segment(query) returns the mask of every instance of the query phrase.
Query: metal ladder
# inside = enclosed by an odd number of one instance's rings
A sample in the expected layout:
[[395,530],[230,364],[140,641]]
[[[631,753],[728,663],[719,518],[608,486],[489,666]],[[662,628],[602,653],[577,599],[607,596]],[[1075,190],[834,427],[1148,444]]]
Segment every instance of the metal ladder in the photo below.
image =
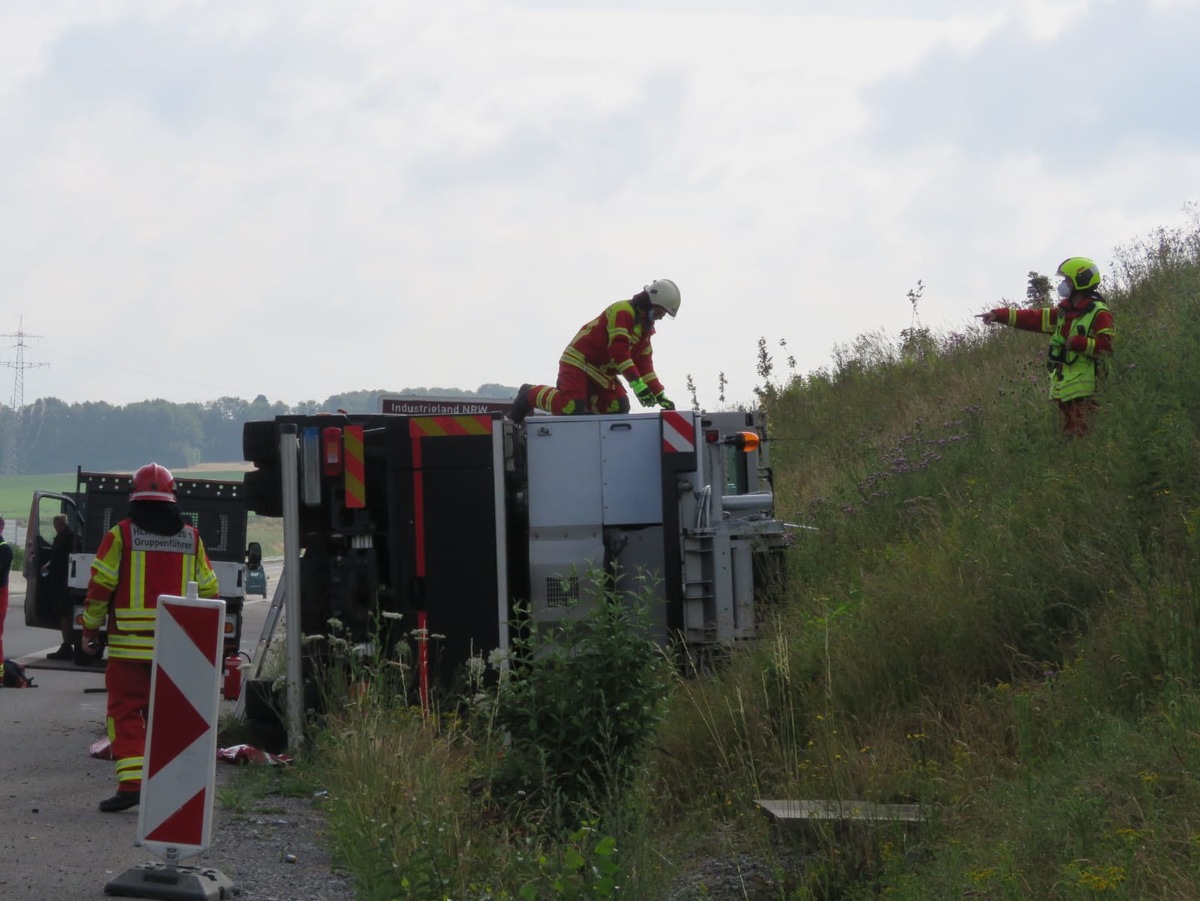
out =
[[244,719],[245,713],[246,684],[247,678],[260,678],[266,657],[285,606],[286,582],[281,571],[261,633],[251,657],[250,667],[242,681],[242,688],[235,707],[234,717],[240,721]]
[[684,620],[685,632],[689,641],[707,643],[716,640],[714,587],[713,582],[713,551],[711,534],[687,533],[684,538],[683,579]]

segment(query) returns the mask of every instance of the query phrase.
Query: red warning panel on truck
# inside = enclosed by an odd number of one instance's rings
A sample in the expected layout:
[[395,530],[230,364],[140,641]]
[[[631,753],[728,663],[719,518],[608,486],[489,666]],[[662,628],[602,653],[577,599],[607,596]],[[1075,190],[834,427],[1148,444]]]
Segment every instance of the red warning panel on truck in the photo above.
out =
[[673,411],[666,411],[661,414],[663,438],[663,453],[690,453],[695,451],[695,427],[692,414]]
[[364,448],[364,428],[360,425],[347,425],[343,431],[344,451],[344,472],[345,504],[346,508],[362,508],[366,507]]
[[477,436],[490,434],[492,430],[492,419],[490,415],[481,415],[465,416],[449,416],[415,417],[409,420],[410,434],[413,438],[472,435]]

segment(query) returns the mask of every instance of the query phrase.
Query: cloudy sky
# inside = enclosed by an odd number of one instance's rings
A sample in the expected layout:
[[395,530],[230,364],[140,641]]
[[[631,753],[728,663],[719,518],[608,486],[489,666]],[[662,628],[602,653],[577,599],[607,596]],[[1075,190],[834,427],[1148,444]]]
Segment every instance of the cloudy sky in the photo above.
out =
[[1107,271],[1115,250],[1155,229],[1186,224],[1185,206],[1200,196],[1199,0],[347,0],[0,0],[0,357],[0,402],[11,402],[19,358],[24,376],[24,399],[206,401],[225,395],[297,402],[351,390],[554,381],[559,353],[581,323],[658,276],[677,281],[683,309],[655,338],[657,372],[677,400],[691,375],[703,406],[715,406],[722,372],[729,402],[752,400],[758,338],[805,373],[829,365],[834,347],[871,330],[894,334],[913,323],[907,292],[921,280],[920,324],[944,331],[965,329],[974,313],[1023,294],[1028,270],[1050,273],[1066,255],[1093,255]]

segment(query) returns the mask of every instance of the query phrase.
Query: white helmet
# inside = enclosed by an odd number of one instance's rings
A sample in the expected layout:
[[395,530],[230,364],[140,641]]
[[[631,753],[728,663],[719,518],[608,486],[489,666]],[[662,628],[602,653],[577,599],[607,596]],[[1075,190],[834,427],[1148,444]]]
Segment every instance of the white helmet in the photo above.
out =
[[681,303],[680,291],[674,282],[669,279],[657,279],[644,287],[652,304],[664,308],[671,317],[675,318]]

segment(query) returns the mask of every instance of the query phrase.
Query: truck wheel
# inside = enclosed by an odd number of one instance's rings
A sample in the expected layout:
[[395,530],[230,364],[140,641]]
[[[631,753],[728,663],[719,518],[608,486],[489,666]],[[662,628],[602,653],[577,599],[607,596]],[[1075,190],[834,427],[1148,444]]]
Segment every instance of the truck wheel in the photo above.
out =
[[247,508],[251,512],[262,516],[279,517],[283,515],[282,501],[281,473],[279,467],[262,467],[244,474],[244,486]]
[[274,421],[254,421],[243,424],[243,456],[245,460],[259,466],[278,466],[278,458],[279,438]]

